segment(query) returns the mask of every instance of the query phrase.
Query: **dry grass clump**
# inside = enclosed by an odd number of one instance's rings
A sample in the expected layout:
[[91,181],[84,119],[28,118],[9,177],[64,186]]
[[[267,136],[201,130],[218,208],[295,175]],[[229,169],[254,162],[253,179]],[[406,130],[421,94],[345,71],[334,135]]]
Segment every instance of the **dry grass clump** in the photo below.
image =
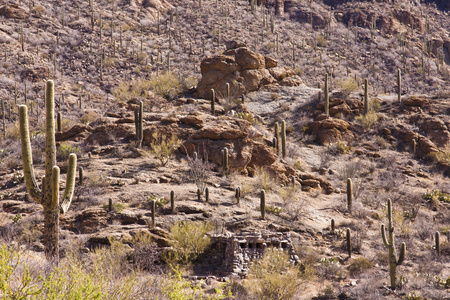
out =
[[299,269],[292,265],[292,264],[289,260],[289,255],[283,251],[271,248],[267,250],[261,259],[253,262],[249,272],[249,279],[244,282],[244,285],[249,293],[257,299],[293,299],[296,294],[301,283],[299,279]]

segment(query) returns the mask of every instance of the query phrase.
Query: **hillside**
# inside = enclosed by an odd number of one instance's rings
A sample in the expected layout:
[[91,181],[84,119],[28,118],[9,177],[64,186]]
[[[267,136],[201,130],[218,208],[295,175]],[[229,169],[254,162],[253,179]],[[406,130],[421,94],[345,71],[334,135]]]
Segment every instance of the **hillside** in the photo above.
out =
[[[216,299],[232,299],[214,294],[214,290],[229,290],[239,299],[450,299],[450,88],[450,21],[447,1],[345,1],[261,0],[254,4],[241,0],[209,0],[9,1],[0,2],[0,96],[4,106],[0,158],[0,246],[0,259],[13,265],[16,260],[4,249],[20,253],[22,262],[6,280],[18,295],[43,287],[47,297],[73,298],[79,288],[83,299],[99,297],[118,299],[185,299],[190,292],[198,299],[202,293]],[[38,183],[45,172],[45,130],[44,87],[49,78],[55,82],[56,111],[62,114],[61,128],[56,133],[57,160],[61,170],[61,188],[67,180],[67,159],[71,151],[79,156],[74,197],[68,212],[60,216],[60,268],[44,259],[44,210],[29,197],[24,181],[17,105],[28,105],[33,162]],[[398,288],[390,290],[388,253],[379,230],[382,223],[388,227],[387,200],[392,200],[392,214],[398,258],[402,242],[406,245],[405,261],[397,267]],[[207,240],[201,230],[207,231],[212,243],[197,253],[182,253],[180,244],[175,244],[177,227],[179,240],[201,232],[197,244]],[[268,266],[251,262],[267,253],[284,260],[279,253],[289,253],[292,264]],[[286,125],[286,156],[274,144],[275,126],[281,129],[282,120]],[[137,140],[135,116],[142,100],[142,141]],[[325,114],[324,74],[328,74],[329,114]],[[166,142],[173,152],[167,159],[156,154]],[[352,178],[352,206],[347,205],[347,178]],[[368,113],[364,111],[364,79],[368,82]],[[349,258],[346,233],[350,229],[353,249]],[[214,115],[211,111],[211,87],[217,95]],[[265,217],[261,216],[261,190],[265,191]],[[31,277],[28,288],[20,289],[24,274]],[[273,253],[263,249],[272,245],[286,250]],[[440,255],[436,254],[436,231],[440,237]],[[156,224],[152,223],[152,203],[156,204]],[[65,286],[59,291],[49,291],[48,282],[55,286]],[[401,70],[401,88],[398,96],[397,70]],[[170,200],[171,190],[176,203],[172,212]],[[223,154],[225,147],[228,154],[225,168]],[[0,289],[3,298],[10,292]]]

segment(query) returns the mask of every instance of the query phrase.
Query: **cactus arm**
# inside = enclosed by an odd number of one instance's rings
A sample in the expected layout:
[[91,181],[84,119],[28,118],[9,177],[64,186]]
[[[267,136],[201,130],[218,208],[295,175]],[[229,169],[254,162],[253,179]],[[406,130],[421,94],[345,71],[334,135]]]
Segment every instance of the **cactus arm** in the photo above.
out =
[[51,79],[46,82],[47,86],[46,91],[46,144],[45,152],[46,154],[45,171],[45,176],[49,179],[52,175],[52,169],[56,164],[56,154],[55,131],[55,120],[54,111],[55,107],[54,98],[54,83]]
[[52,189],[52,207],[57,207],[59,203],[59,188],[60,174],[60,170],[58,166],[54,166],[52,169],[51,187]]
[[381,233],[384,245],[388,248],[390,247],[389,243],[387,242],[385,230],[385,225],[383,224],[381,224]]
[[33,200],[38,203],[42,203],[43,195],[42,191],[39,189],[34,172],[31,147],[29,129],[27,111],[27,106],[22,104],[19,108],[19,116],[20,132],[22,148],[22,157],[24,173],[24,176],[26,187]]
[[75,178],[76,168],[77,158],[75,154],[71,153],[69,156],[68,172],[67,173],[66,185],[62,201],[61,200],[60,210],[63,214],[67,212],[71,204],[72,199],[74,191],[75,182]]
[[399,257],[397,263],[397,265],[401,265],[403,263],[406,253],[406,244],[403,242],[401,246],[401,251],[400,249]]

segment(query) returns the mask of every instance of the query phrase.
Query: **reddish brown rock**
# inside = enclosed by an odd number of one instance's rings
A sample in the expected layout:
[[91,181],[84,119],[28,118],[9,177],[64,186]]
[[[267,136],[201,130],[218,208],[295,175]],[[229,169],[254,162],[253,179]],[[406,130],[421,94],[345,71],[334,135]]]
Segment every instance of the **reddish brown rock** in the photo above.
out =
[[241,70],[252,69],[260,69],[265,68],[265,59],[263,55],[254,52],[245,47],[229,50],[223,53],[226,55],[234,55],[236,63],[240,66]]
[[325,144],[337,141],[343,139],[348,139],[353,137],[353,133],[349,130],[350,128],[350,124],[344,120],[332,118],[328,118],[324,117],[309,124],[309,128],[312,133],[316,135],[317,140],[322,144]]
[[289,67],[285,66],[277,66],[279,67],[270,68],[269,71],[272,76],[278,81],[280,81],[287,77],[290,77],[296,75],[295,71]]
[[265,60],[265,67],[268,68],[273,68],[277,67],[278,63],[278,62],[279,61],[274,58],[268,56],[264,56]]
[[17,5],[15,4],[6,4],[0,8],[0,16],[3,16],[8,19],[10,18],[17,19],[24,19],[28,16],[27,15],[24,10]]
[[424,97],[415,96],[411,96],[403,101],[403,104],[407,106],[414,106],[423,107],[429,105],[429,99],[428,99]]
[[[280,85],[291,86],[296,86],[302,84],[301,78],[294,77],[295,73],[287,68],[278,68],[276,59],[256,53],[250,50],[243,44],[234,41],[226,42],[227,49],[223,54],[212,57],[205,58],[201,63],[201,69],[202,77],[197,86],[197,93],[200,98],[211,99],[212,95],[211,89],[214,89],[216,96],[219,100],[226,98],[227,92],[227,83],[230,88],[230,98],[237,98],[248,92],[258,90],[261,86],[274,83],[280,80]],[[289,76],[293,76],[288,80],[285,78]]]

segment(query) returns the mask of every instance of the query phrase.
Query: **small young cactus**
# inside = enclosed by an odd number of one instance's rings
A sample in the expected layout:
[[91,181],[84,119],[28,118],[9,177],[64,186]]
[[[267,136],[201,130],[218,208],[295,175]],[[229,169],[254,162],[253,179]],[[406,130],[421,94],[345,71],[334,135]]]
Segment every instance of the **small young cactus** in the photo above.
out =
[[208,202],[209,202],[209,189],[207,186],[205,189],[205,201]]
[[401,102],[401,70],[399,69],[397,69],[397,90],[398,98],[398,102]]
[[175,211],[175,202],[174,197],[174,193],[173,189],[170,193],[170,197],[171,209],[171,213],[174,213]]
[[152,228],[154,228],[156,223],[155,224],[156,210],[156,200],[152,200],[151,206],[152,204],[151,217],[151,222]]
[[260,197],[260,205],[261,215],[261,219],[265,220],[265,191],[263,190],[261,190]]
[[19,115],[20,133],[22,144],[22,156],[25,182],[27,190],[33,200],[38,203],[43,205],[44,211],[44,239],[45,253],[47,258],[59,261],[59,213],[65,213],[69,209],[74,191],[76,168],[76,154],[69,154],[69,160],[66,183],[66,187],[61,202],[59,198],[59,169],[56,165],[55,121],[54,112],[55,108],[54,95],[54,84],[52,80],[48,80],[46,91],[46,122],[45,175],[42,181],[42,188],[38,186],[34,172],[31,148],[27,109],[26,105],[19,106]]
[[212,98],[211,99],[211,114],[214,115],[215,115],[215,93],[214,89],[211,89]]
[[201,201],[201,190],[199,189],[197,189],[197,200],[200,201]]
[[324,107],[325,105],[325,113],[327,116],[328,118],[329,114],[329,99],[328,82],[328,73],[326,73],[325,76],[324,92],[325,102]]
[[237,187],[235,190],[235,196],[237,205],[241,204],[240,203],[241,191],[240,187]]
[[436,253],[439,257],[440,255],[440,236],[439,232],[435,232],[435,247]]
[[351,215],[352,211],[352,202],[353,198],[352,187],[352,182],[351,178],[347,178],[347,201],[348,211]]
[[223,150],[222,155],[222,165],[224,174],[227,175],[229,171],[228,158],[228,148],[225,147]]
[[398,259],[397,258],[395,243],[394,238],[394,229],[392,221],[392,215],[391,200],[388,200],[387,204],[388,206],[388,240],[386,236],[385,225],[381,223],[381,230],[382,238],[384,245],[388,248],[389,252],[390,279],[391,284],[391,288],[394,289],[397,287],[396,272],[397,274],[397,267],[403,263],[405,257],[406,251],[406,247],[405,243],[402,243],[400,253]]
[[277,121],[274,126],[274,137],[276,140],[276,144],[275,146],[276,152],[278,155],[279,150],[280,146],[279,148],[280,135],[279,130],[279,125]]
[[79,170],[79,185],[82,185],[83,181],[83,167],[80,167]]
[[335,221],[333,218],[331,221],[331,233],[334,234],[335,232]]
[[282,155],[284,159],[286,156],[286,123],[284,119],[281,123],[281,141]]
[[364,82],[364,115],[368,115],[367,114],[369,110],[368,93],[368,79],[366,78]]
[[143,102],[141,101],[140,100],[139,107],[135,107],[134,114],[135,118],[136,138],[138,142],[138,146],[139,148],[142,144],[143,138]]
[[347,247],[348,257],[351,258],[352,249],[351,238],[351,233],[350,229],[347,229],[346,232],[346,243]]

